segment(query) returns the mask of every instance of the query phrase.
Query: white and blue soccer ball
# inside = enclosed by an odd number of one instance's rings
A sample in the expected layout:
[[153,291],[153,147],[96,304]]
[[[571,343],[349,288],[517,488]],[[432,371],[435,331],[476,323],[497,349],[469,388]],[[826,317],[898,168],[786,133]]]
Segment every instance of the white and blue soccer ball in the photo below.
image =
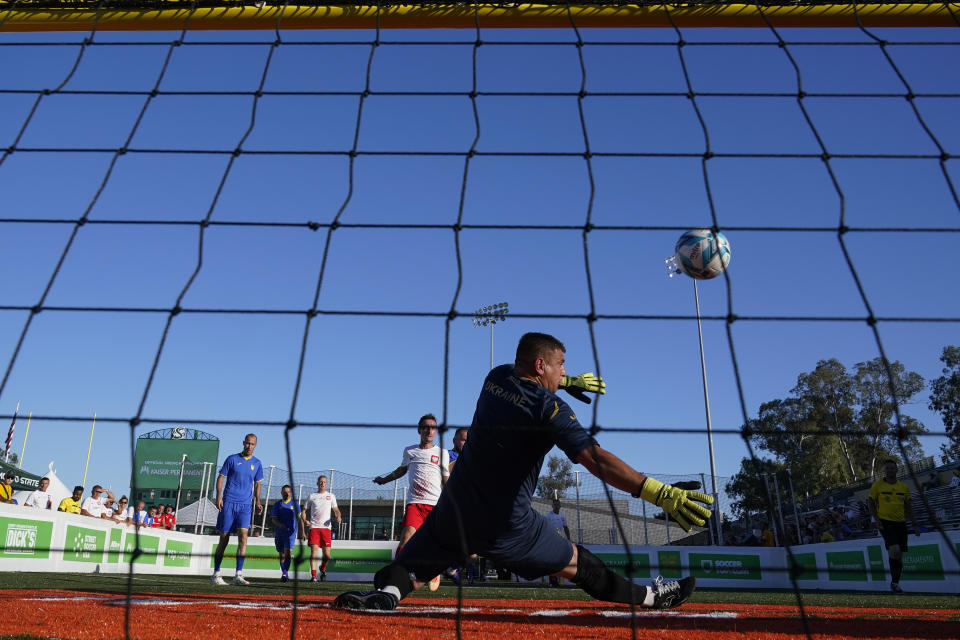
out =
[[675,247],[675,253],[678,271],[682,272],[696,279],[711,279],[721,274],[728,267],[731,257],[730,244],[726,237],[720,232],[715,233],[709,229],[693,229],[683,234],[678,240]]

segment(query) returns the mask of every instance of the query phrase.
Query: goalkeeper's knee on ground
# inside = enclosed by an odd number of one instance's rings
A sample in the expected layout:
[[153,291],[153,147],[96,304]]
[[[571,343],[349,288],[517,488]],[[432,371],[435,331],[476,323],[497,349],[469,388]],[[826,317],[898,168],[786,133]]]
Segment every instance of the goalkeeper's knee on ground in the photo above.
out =
[[[407,569],[395,562],[389,565],[380,569],[374,576],[374,585],[377,590],[387,591],[396,596],[398,600],[403,599],[414,589]],[[392,592],[395,588],[396,593]]]
[[577,545],[578,556],[577,563],[577,570],[573,582],[591,596],[599,600],[627,604],[632,603],[639,606],[644,604],[648,591],[647,586],[638,586],[618,575],[604,565],[602,561],[581,545]]

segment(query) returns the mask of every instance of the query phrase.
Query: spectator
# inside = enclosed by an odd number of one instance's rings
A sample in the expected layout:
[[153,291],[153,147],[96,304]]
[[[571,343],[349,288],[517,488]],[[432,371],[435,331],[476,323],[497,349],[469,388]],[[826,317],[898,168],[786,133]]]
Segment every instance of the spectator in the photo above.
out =
[[761,546],[761,537],[762,533],[760,529],[752,529],[743,539],[741,542],[741,545],[746,546]]
[[824,529],[820,535],[820,542],[826,543],[833,542],[837,539],[831,534],[829,529]]
[[16,504],[12,497],[12,486],[13,478],[10,472],[0,473],[0,502]]
[[804,530],[802,540],[804,544],[811,544],[815,542],[816,538],[813,529],[808,525]]
[[103,510],[102,513],[101,518],[114,522],[118,522],[117,517],[117,513],[114,508],[115,504],[114,500],[108,497],[104,501],[102,505]]
[[174,505],[166,505],[166,509],[163,515],[163,527],[168,530],[175,530],[176,522],[176,516],[174,512]]
[[848,523],[854,523],[857,518],[857,510],[855,504],[850,504],[847,508],[843,515],[845,519]]
[[117,504],[117,510],[118,522],[120,522],[128,525],[133,523],[134,515],[133,508],[128,506],[128,499],[126,495],[122,495]]
[[957,488],[960,484],[960,468],[953,471],[951,480],[949,484],[950,488]]
[[150,526],[153,528],[163,528],[163,517],[159,510],[161,507],[155,506],[150,508]]
[[143,526],[150,526],[148,522],[149,518],[149,513],[145,507],[145,502],[142,500],[138,500],[132,517],[134,525]]
[[24,502],[24,507],[33,507],[41,509],[52,509],[52,496],[47,490],[50,483],[49,478],[43,476],[40,480],[38,489],[33,491]]
[[768,547],[772,547],[776,546],[776,541],[773,533],[769,526],[765,524],[763,530],[761,534],[761,540],[762,546]]
[[80,502],[84,489],[81,485],[76,485],[73,490],[72,496],[62,499],[58,507],[58,511],[62,511],[68,513],[81,514],[81,502]]
[[94,485],[91,491],[91,496],[84,500],[81,506],[80,514],[87,516],[102,519],[109,518],[106,512],[102,498],[104,491],[100,485]]

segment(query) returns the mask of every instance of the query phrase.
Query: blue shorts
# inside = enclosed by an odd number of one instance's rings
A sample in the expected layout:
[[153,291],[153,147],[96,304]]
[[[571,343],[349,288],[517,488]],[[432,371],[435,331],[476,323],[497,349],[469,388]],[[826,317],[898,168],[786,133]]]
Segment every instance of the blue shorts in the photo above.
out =
[[276,550],[280,553],[294,549],[296,545],[296,532],[292,535],[285,535],[275,536],[275,544]]
[[224,501],[222,512],[218,515],[216,529],[222,533],[229,533],[235,530],[245,530],[249,529],[251,520],[252,506],[251,502],[230,502]]
[[396,561],[422,581],[427,581],[440,574],[448,567],[462,564],[467,555],[476,553],[490,559],[497,565],[510,570],[528,581],[559,572],[569,564],[573,554],[573,544],[548,524],[543,516],[531,511],[529,524],[505,531],[491,540],[471,539],[468,526],[465,540],[460,537],[461,528],[455,520],[454,509],[443,509],[442,501],[430,514],[423,524],[397,555]]

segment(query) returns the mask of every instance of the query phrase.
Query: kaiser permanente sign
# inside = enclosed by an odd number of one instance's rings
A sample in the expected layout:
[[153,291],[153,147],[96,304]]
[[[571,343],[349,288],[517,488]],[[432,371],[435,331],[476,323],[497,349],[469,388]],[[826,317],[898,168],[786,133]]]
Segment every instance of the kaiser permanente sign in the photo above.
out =
[[[0,504],[0,571],[127,573],[137,543],[142,551],[132,563],[135,573],[207,575],[212,571],[212,554],[217,537],[142,528],[138,537],[133,527],[115,525],[84,516]],[[701,587],[791,588],[786,550],[781,548],[745,547],[631,547],[634,578],[644,583],[661,574],[667,580],[694,575]],[[880,538],[793,547],[798,585],[804,589],[888,590],[887,562]],[[939,534],[931,533],[910,537],[910,551],[905,554],[902,584],[906,591],[960,593],[960,568],[955,557],[960,553],[960,531],[950,531],[948,546]],[[365,541],[334,541],[335,557],[327,571],[333,580],[371,581],[376,570],[391,560],[396,543]],[[250,538],[243,572],[245,576],[279,578],[279,570],[272,538]],[[615,545],[590,545],[590,549],[614,569],[624,574],[628,561],[623,547]],[[228,546],[223,568],[228,575],[234,566],[235,544]],[[309,579],[308,552],[298,568],[301,579]]]

